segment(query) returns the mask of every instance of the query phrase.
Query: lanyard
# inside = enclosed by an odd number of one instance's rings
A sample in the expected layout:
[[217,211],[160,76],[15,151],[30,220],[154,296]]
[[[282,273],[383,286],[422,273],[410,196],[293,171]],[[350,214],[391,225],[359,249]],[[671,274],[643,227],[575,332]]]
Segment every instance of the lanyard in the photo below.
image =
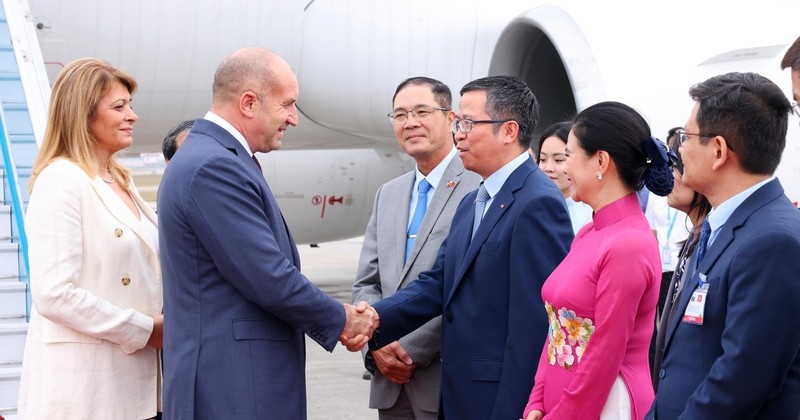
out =
[[667,211],[667,217],[669,220],[670,216],[670,211],[672,210],[673,212],[671,218],[670,224],[667,232],[666,241],[669,245],[669,241],[675,224],[678,211],[668,206]]

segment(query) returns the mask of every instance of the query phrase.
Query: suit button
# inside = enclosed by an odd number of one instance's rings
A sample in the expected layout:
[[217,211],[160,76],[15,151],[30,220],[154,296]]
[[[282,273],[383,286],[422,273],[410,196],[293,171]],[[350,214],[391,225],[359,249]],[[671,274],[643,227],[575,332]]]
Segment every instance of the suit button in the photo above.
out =
[[451,314],[447,314],[446,319],[449,323],[452,323],[453,321],[453,315]]
[[662,379],[665,377],[665,371],[664,369],[660,369],[659,374],[659,378]]
[[117,237],[121,237],[123,233],[123,232],[120,228],[116,228],[114,231],[115,236]]
[[121,279],[122,284],[125,286],[129,285],[131,281],[130,277],[128,277],[126,276]]

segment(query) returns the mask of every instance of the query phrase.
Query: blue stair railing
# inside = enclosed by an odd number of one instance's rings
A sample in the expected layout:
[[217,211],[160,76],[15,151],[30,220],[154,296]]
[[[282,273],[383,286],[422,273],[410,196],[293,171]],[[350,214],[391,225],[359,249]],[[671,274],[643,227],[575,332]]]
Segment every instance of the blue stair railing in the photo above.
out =
[[25,231],[23,199],[19,189],[18,177],[11,150],[11,143],[6,128],[6,122],[5,115],[2,104],[0,102],[0,149],[2,149],[3,162],[5,170],[7,182],[9,186],[9,190],[16,228],[19,239],[20,249],[26,273],[29,273],[29,268],[27,238]]

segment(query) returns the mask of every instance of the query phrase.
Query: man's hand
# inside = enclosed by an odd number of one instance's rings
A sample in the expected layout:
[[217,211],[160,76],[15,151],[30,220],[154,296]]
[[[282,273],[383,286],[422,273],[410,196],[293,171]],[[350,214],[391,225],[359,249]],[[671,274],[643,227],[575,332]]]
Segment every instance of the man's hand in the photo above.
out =
[[391,381],[398,384],[404,384],[409,382],[417,365],[413,361],[399,342],[396,341],[376,351],[371,352],[376,365],[382,374]]
[[362,301],[356,306],[345,304],[346,322],[339,339],[342,344],[346,346],[348,350],[353,352],[361,350],[371,338],[373,333],[379,327],[379,317],[375,309],[368,305],[366,302]]

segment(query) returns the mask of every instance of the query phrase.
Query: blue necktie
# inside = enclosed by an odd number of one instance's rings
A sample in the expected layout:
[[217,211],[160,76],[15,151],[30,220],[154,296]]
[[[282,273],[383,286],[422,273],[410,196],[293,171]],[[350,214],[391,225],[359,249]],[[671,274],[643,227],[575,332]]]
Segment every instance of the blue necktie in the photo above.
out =
[[486,204],[490,197],[482,182],[478,191],[475,203],[475,213],[472,234],[473,238],[483,217]]
[[695,267],[699,267],[699,265],[703,258],[707,250],[708,242],[710,236],[711,230],[710,225],[707,219],[706,219],[701,226],[701,230],[699,240],[697,245],[697,249],[696,262]]
[[407,260],[412,248],[420,226],[427,210],[427,194],[431,187],[431,185],[424,177],[418,185],[418,198],[412,219],[409,225],[406,247],[405,260]]

